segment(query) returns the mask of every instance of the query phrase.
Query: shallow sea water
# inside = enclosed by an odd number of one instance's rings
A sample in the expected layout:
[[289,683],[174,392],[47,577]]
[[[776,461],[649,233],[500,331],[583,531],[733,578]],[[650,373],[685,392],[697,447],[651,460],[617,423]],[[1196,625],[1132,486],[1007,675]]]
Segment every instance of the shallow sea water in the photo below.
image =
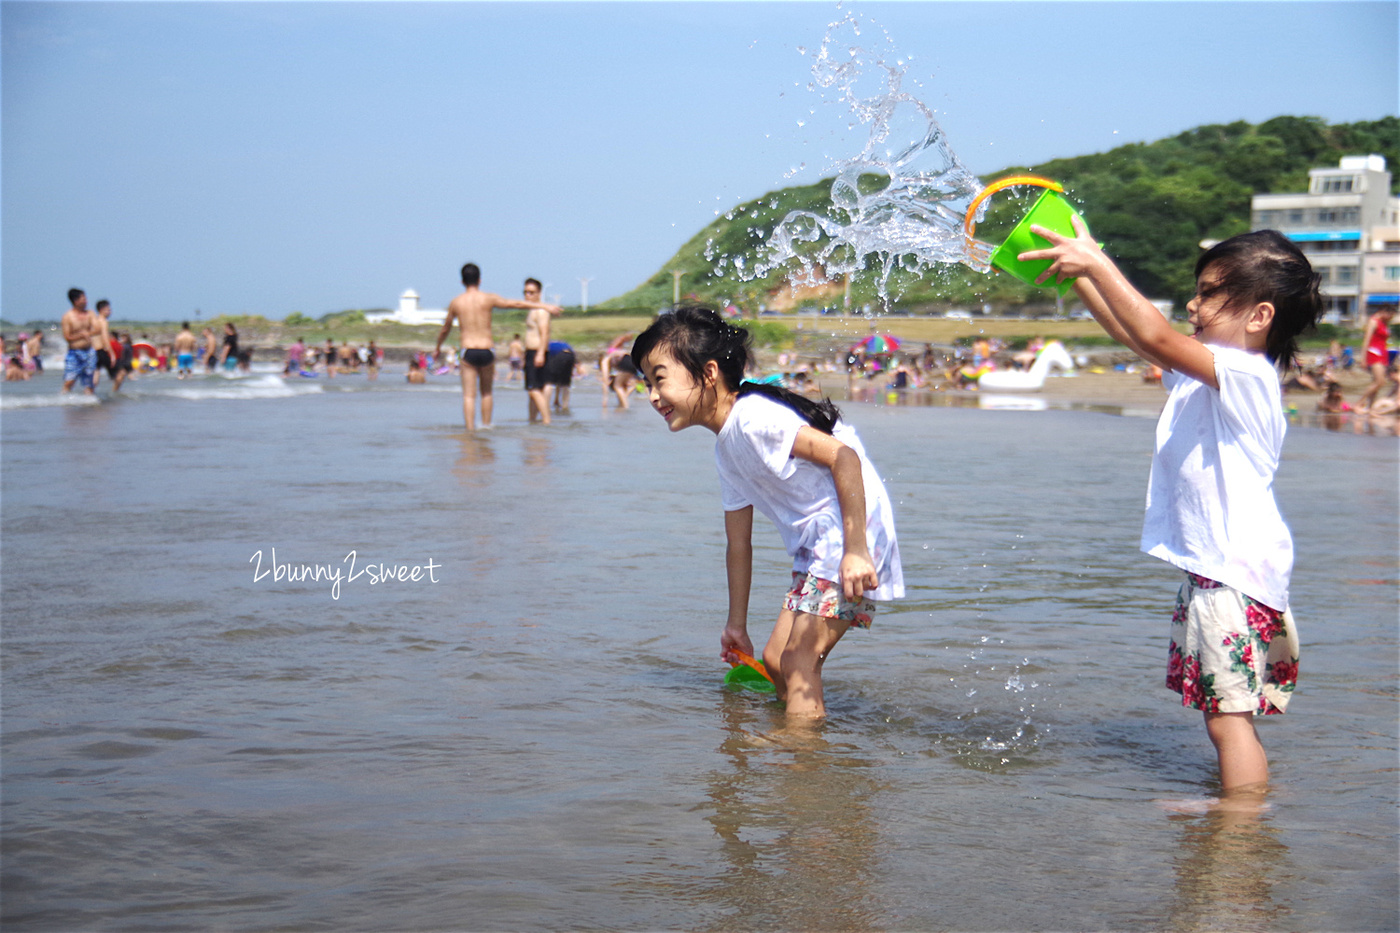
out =
[[[1250,816],[1192,808],[1218,788],[1205,729],[1161,685],[1176,572],[1135,549],[1155,421],[1102,412],[845,405],[894,496],[909,597],[881,608],[871,631],[846,637],[826,668],[829,720],[817,730],[791,730],[771,700],[723,688],[717,641],[725,610],[722,522],[708,432],[669,434],[643,401],[628,412],[600,411],[596,382],[576,385],[571,413],[549,430],[524,425],[524,395],[502,386],[493,433],[467,436],[454,383],[409,387],[387,372],[380,382],[146,377],[116,402],[53,404],[57,379],[4,388],[0,400],[3,795],[0,799],[0,918],[7,930],[1158,930],[1384,930],[1397,928],[1397,443],[1391,438],[1291,427],[1276,490],[1298,546],[1292,594],[1304,641],[1299,691],[1287,715],[1259,723],[1274,773],[1268,809]],[[775,531],[758,522],[751,628],[761,643],[785,587],[788,562]],[[429,565],[435,580],[371,583],[367,565]],[[338,599],[329,580],[275,580],[271,549],[280,565],[341,571]]]

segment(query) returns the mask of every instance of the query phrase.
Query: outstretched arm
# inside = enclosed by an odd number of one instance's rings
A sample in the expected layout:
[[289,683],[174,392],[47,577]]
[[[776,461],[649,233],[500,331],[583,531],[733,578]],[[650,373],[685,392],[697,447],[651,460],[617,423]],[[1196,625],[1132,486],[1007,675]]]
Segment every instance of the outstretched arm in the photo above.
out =
[[752,568],[752,545],[753,507],[749,506],[738,510],[725,512],[726,550],[726,565],[729,601],[728,619],[721,638],[721,658],[729,663],[738,663],[739,659],[730,653],[735,649],[753,656],[753,644],[747,632],[747,611],[751,588]]
[[823,466],[830,470],[835,484],[843,525],[843,555],[840,572],[843,594],[848,601],[861,598],[866,590],[878,588],[878,575],[869,554],[866,536],[866,506],[862,470],[858,454],[851,448],[830,435],[807,426],[800,429],[794,442],[792,456]]
[[493,294],[489,296],[494,308],[500,309],[513,309],[520,310],[541,309],[555,313],[562,313],[563,310],[561,306],[524,299],[512,299]]
[[1162,314],[1133,287],[1092,238],[1083,222],[1076,215],[1072,220],[1077,234],[1072,239],[1034,224],[1031,231],[1050,242],[1051,248],[1024,252],[1018,258],[1024,261],[1048,259],[1053,263],[1037,280],[1037,284],[1074,278],[1076,291],[1094,316],[1109,334],[1149,361],[1169,370],[1177,371],[1218,389],[1213,352],[1203,344],[1175,330]]

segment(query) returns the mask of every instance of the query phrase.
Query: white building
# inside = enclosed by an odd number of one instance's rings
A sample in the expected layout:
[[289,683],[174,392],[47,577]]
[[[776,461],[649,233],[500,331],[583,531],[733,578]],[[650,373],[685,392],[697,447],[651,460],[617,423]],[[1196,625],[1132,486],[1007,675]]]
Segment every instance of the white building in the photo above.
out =
[[[1386,296],[1380,292],[1369,294],[1362,281],[1371,282],[1365,274],[1366,256],[1375,251],[1374,241],[1388,242],[1377,228],[1393,228],[1400,224],[1400,199],[1390,194],[1391,178],[1383,155],[1343,156],[1337,168],[1310,169],[1308,193],[1255,195],[1252,200],[1251,230],[1276,229],[1300,246],[1322,279],[1321,289],[1327,314],[1333,319],[1356,319],[1369,304],[1383,303],[1369,300]],[[1393,286],[1388,293],[1392,297],[1397,289]]]
[[1389,305],[1393,310],[1400,307],[1400,227],[1378,227],[1372,229],[1369,247],[1363,256],[1362,289],[1363,306],[1367,312],[1373,312]]
[[380,323],[389,322],[414,325],[442,325],[446,318],[446,311],[442,309],[419,309],[419,296],[411,287],[400,296],[397,310],[393,312],[372,313],[366,314],[365,318],[368,323]]

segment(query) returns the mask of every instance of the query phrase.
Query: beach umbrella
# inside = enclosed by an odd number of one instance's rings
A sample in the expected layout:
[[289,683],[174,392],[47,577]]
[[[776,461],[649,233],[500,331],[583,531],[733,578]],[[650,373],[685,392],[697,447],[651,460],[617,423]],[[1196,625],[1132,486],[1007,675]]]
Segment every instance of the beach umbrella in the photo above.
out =
[[854,345],[852,349],[860,349],[869,355],[876,355],[891,354],[899,350],[902,343],[899,338],[892,335],[871,334],[863,338]]

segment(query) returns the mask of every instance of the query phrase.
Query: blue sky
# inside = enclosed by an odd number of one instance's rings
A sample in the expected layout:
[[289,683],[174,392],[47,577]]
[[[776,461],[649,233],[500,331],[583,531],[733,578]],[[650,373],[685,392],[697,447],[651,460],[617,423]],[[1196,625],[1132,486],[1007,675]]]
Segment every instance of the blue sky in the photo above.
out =
[[[547,294],[576,305],[586,276],[591,304],[624,292],[651,275],[714,214],[780,186],[815,181],[834,160],[856,154],[864,139],[806,89],[808,60],[796,48],[817,46],[840,11],[835,3],[5,3],[0,6],[0,313],[11,322],[60,316],[69,286],[112,301],[117,318],[178,320],[222,313],[319,314],[355,307],[388,307],[410,286],[428,307],[442,307],[457,290],[457,268],[468,259],[482,265],[485,288],[514,296],[527,274],[547,282]],[[1397,113],[1397,3],[906,2],[847,6],[884,27],[965,165],[977,173],[1161,138],[1201,124],[1299,113],[1344,123]]]

